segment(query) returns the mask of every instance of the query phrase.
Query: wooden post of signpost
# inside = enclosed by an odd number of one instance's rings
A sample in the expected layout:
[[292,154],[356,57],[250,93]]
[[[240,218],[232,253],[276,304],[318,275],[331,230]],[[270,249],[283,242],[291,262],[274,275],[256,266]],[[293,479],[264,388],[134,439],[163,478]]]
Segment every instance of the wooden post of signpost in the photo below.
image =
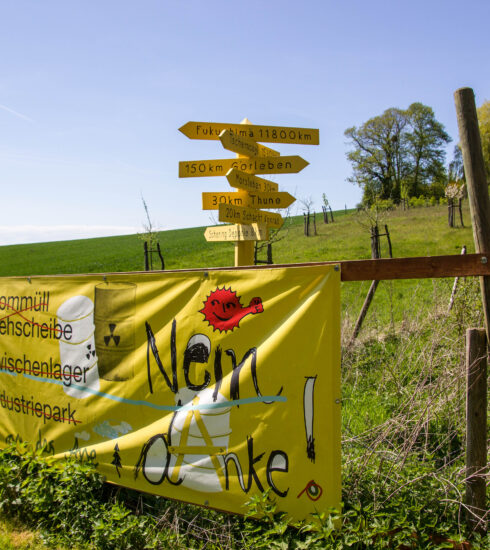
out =
[[[234,266],[241,266],[254,265],[254,241],[235,241],[235,255],[234,259],[235,261]],[[239,124],[251,124],[251,122],[245,117]],[[246,156],[236,153],[237,158],[242,158]]]
[[[468,528],[484,532],[485,528],[484,521],[486,493],[485,479],[487,451],[486,435],[487,421],[486,403],[487,399],[487,350],[489,338],[490,318],[490,276],[482,276],[480,280],[483,308],[484,308],[486,339],[477,328],[468,330],[467,353],[468,381],[467,406],[467,483],[466,502],[468,509]],[[472,226],[476,252],[485,254],[481,261],[487,262],[490,254],[490,202],[484,164],[474,94],[472,88],[460,88],[454,93],[462,153],[468,193]]]

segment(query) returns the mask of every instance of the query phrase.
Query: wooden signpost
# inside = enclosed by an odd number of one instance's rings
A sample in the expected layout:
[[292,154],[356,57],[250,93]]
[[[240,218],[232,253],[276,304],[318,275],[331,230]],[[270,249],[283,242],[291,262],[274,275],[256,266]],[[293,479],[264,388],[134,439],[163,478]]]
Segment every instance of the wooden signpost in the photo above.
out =
[[304,169],[309,163],[299,156],[284,156],[282,157],[242,157],[235,159],[225,159],[195,160],[179,162],[179,177],[201,177],[224,176],[230,169],[235,168],[251,174],[274,174],[297,173]]
[[266,157],[271,156],[280,156],[280,153],[274,150],[259,144],[252,139],[247,137],[238,135],[229,130],[224,130],[220,133],[219,138],[224,148],[241,155],[250,156]]
[[247,241],[268,240],[269,236],[268,227],[264,224],[255,223],[250,225],[241,224],[231,225],[221,225],[212,227],[208,227],[205,231],[204,235],[207,241]]
[[220,221],[224,221],[234,223],[250,224],[251,223],[263,223],[272,228],[278,228],[282,226],[283,220],[280,214],[278,214],[257,209],[231,205],[227,204],[221,204],[219,207],[219,217]]
[[278,191],[278,185],[274,182],[243,172],[235,168],[233,168],[227,172],[226,177],[230,185],[230,186],[250,192],[262,191],[263,192],[269,192]]
[[267,193],[263,192],[246,193],[234,192],[202,192],[202,198],[203,210],[218,210],[221,204],[226,204],[238,206],[243,206],[251,208],[287,208],[296,200],[293,196],[286,192],[271,192]]
[[319,129],[285,127],[279,126],[272,126],[252,125],[249,121],[237,124],[198,122],[190,121],[183,125],[179,130],[187,137],[191,139],[214,140],[218,140],[220,135],[223,130],[229,130],[239,136],[247,137],[257,142],[319,145]]
[[281,228],[283,221],[281,215],[266,210],[288,208],[296,199],[288,193],[279,191],[277,184],[254,174],[265,174],[298,173],[307,166],[308,162],[299,156],[280,156],[279,152],[262,145],[257,141],[277,143],[319,144],[319,131],[316,129],[253,125],[245,118],[240,124],[188,122],[178,130],[191,139],[219,140],[224,148],[237,154],[237,158],[183,161],[179,163],[179,177],[201,177],[226,176],[229,185],[239,191],[217,192],[203,192],[202,197],[203,210],[219,210],[219,221],[237,224],[232,226],[220,226],[206,228],[205,237],[208,241],[235,241],[235,266],[253,265],[254,261],[254,241],[269,239],[268,228]]

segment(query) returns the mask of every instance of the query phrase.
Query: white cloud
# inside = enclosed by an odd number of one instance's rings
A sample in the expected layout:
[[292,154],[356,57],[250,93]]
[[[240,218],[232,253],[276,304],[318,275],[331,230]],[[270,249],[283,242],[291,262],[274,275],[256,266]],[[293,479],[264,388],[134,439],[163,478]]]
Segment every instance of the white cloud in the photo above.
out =
[[101,225],[55,225],[49,226],[27,225],[19,225],[17,226],[0,226],[0,246],[5,245],[57,241],[109,236],[129,234],[134,234],[141,231],[141,229],[133,226]]
[[0,109],[2,109],[17,117],[27,121],[30,122],[34,122],[31,118],[8,107],[2,104],[0,104]]

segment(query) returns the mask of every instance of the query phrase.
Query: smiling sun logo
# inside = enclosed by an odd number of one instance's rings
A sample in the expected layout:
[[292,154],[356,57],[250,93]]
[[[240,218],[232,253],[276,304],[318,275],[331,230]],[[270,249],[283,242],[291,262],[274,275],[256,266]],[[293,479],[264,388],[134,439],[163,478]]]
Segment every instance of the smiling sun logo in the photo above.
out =
[[239,326],[241,319],[247,315],[261,313],[264,311],[261,298],[258,297],[252,298],[248,307],[243,307],[240,301],[240,297],[230,288],[222,287],[211,292],[204,302],[204,307],[199,312],[203,314],[205,319],[214,330],[225,331],[233,331],[234,328]]

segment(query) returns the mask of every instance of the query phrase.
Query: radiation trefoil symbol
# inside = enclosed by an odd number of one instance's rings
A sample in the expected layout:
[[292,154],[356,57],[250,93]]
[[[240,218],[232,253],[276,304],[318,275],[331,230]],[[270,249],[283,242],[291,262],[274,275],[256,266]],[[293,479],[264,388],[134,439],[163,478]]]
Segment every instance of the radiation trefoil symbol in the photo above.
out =
[[240,302],[240,297],[230,288],[218,288],[212,291],[203,303],[204,307],[199,312],[203,314],[205,319],[209,325],[213,327],[213,331],[218,330],[221,332],[233,331],[238,326],[242,318],[250,314],[262,313],[264,309],[261,298],[257,297],[252,298],[248,307],[244,307]]

